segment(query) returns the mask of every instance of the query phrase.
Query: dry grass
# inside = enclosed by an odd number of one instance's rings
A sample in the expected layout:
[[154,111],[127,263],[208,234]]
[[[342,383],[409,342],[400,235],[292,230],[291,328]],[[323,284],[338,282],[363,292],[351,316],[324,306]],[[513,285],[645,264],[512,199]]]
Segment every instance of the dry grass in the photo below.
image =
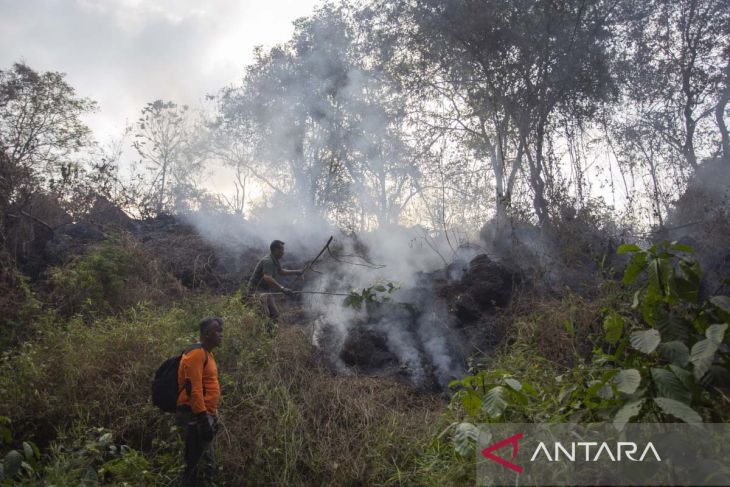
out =
[[578,356],[585,359],[590,359],[595,338],[602,334],[602,325],[604,317],[604,310],[622,298],[609,288],[602,288],[600,295],[588,298],[572,293],[566,293],[563,298],[540,297],[530,294],[516,295],[507,314],[511,319],[506,331],[507,345],[517,342],[531,344],[540,356],[563,365],[572,366]]
[[394,381],[376,378],[336,376],[313,358],[305,327],[290,326],[282,329],[273,346],[270,362],[260,369],[246,373],[249,378],[242,383],[243,394],[236,396],[239,400],[223,409],[224,433],[219,440],[221,458],[232,478],[245,480],[245,485],[379,485],[404,481],[405,472],[415,471],[419,445],[433,433],[435,424],[439,422],[445,405],[441,399],[416,395],[409,387]]

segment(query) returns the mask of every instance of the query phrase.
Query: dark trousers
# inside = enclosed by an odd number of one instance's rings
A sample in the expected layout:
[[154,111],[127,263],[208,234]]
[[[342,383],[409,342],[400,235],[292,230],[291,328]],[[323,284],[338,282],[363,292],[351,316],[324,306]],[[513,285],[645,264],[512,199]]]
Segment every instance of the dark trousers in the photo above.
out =
[[186,467],[181,482],[181,487],[189,487],[208,486],[213,485],[212,483],[216,470],[216,462],[213,454],[212,443],[201,438],[198,423],[189,408],[186,408],[177,410],[176,417],[176,421],[181,430],[184,443],[184,456]]
[[265,300],[268,315],[273,322],[277,324],[280,315],[276,300],[274,295],[267,295]]

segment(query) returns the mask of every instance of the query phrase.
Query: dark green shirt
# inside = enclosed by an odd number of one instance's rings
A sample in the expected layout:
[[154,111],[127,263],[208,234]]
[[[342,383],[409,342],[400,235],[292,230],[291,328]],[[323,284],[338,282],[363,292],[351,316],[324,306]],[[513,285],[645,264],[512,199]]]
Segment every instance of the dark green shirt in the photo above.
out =
[[276,280],[278,281],[280,274],[281,267],[277,259],[273,255],[269,254],[263,258],[258,262],[250,279],[248,285],[250,291],[252,292],[264,290],[271,290],[267,284],[263,280],[264,274],[268,274]]

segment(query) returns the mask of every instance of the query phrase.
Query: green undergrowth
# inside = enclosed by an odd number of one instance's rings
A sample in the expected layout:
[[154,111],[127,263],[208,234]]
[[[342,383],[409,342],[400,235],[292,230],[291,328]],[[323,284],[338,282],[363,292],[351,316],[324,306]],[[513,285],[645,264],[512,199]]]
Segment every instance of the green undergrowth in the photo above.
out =
[[60,315],[67,316],[77,314],[85,317],[87,321],[113,313],[121,312],[142,300],[150,300],[160,303],[180,297],[184,292],[183,287],[175,278],[161,269],[159,263],[148,255],[139,241],[127,234],[111,234],[102,242],[94,245],[62,266],[50,268],[47,285],[50,290],[48,297]]
[[[665,243],[646,249],[627,244],[620,249],[631,257],[622,282],[607,281],[589,297],[568,292],[551,298],[518,294],[498,318],[505,326],[505,341],[485,356],[472,358],[467,375],[450,383],[451,400],[420,394],[400,382],[371,377],[336,375],[318,360],[307,326],[285,325],[272,334],[272,326],[239,298],[188,292],[173,302],[170,297],[127,306],[112,296],[102,307],[90,302],[62,310],[46,310],[31,326],[31,337],[0,355],[0,485],[175,485],[181,471],[181,442],[170,417],[150,405],[150,382],[157,365],[196,339],[198,322],[205,316],[221,316],[225,322],[223,346],[214,352],[219,368],[223,395],[219,410],[220,428],[215,445],[221,469],[218,485],[407,485],[420,486],[467,485],[475,483],[475,450],[479,424],[501,422],[611,422],[619,432],[630,421],[727,422],[730,375],[729,336],[730,298],[722,294],[700,295],[702,274],[688,247]],[[86,291],[75,294],[77,282],[102,295],[120,284],[104,275],[117,265],[135,275],[129,256],[140,250],[128,242],[113,242],[98,247],[56,272],[56,296],[82,297]],[[144,283],[167,282],[150,261]],[[137,290],[130,290],[124,299],[133,299]]]
[[621,283],[608,282],[600,294],[587,303],[583,298],[568,295],[558,302],[533,303],[530,313],[514,314],[506,344],[495,354],[475,363],[470,374],[449,384],[454,393],[451,405],[454,449],[465,458],[473,458],[480,423],[522,423],[609,422],[619,434],[629,422],[683,422],[693,424],[729,422],[728,398],[730,390],[730,298],[721,294],[701,295],[702,272],[689,246],[663,242],[644,250],[635,245],[622,245],[619,252],[632,255]]
[[200,294],[173,305],[138,304],[119,314],[91,320],[80,315],[63,322],[39,324],[34,338],[11,351],[4,352],[0,361],[0,408],[3,420],[2,446],[4,485],[176,485],[181,470],[180,443],[171,416],[160,412],[150,403],[151,378],[158,364],[196,339],[198,320],[208,315],[222,316],[225,322],[223,347],[213,352],[219,365],[223,394],[219,412],[221,429],[215,443],[221,470],[219,485],[440,485],[423,462],[422,452],[437,430],[444,427],[444,399],[418,395],[403,384],[376,378],[335,376],[315,360],[305,327],[285,326],[272,338],[264,321],[237,299]]

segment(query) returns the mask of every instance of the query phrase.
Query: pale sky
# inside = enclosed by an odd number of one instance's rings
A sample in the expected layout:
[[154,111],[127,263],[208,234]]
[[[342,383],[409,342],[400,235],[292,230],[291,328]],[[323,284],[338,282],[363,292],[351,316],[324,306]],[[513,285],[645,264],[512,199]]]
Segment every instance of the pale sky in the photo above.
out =
[[319,1],[315,0],[0,0],[0,31],[2,35],[0,54],[0,69],[9,69],[14,62],[22,60],[37,71],[53,70],[67,73],[67,80],[79,94],[97,101],[100,110],[87,120],[101,143],[120,136],[126,122],[133,123],[146,103],[160,98],[194,106],[206,95],[240,79],[256,45],[270,46],[288,40],[293,32],[293,20],[311,13]]

